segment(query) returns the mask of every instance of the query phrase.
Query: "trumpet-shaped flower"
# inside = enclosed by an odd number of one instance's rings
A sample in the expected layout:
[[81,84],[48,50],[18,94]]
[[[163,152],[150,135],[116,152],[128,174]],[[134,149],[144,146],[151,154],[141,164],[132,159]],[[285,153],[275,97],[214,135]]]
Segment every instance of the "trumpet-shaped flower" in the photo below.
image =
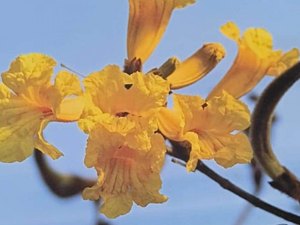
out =
[[134,58],[141,59],[142,63],[146,61],[156,47],[160,40],[167,26],[173,10],[176,8],[181,8],[187,5],[195,2],[195,0],[133,0],[129,0],[129,17],[127,38],[127,42],[128,60],[130,61],[134,59]]
[[242,96],[252,90],[259,81],[267,74],[277,76],[296,63],[299,59],[299,49],[293,49],[284,54],[281,50],[274,51],[273,48],[272,37],[270,33],[263,29],[259,28],[251,28],[245,31],[242,37],[240,31],[236,24],[230,21],[221,27],[221,32],[227,37],[235,41],[238,46],[238,54],[232,66],[221,81],[217,85],[211,92],[208,97],[209,99],[215,96],[221,95],[223,90],[237,98]]
[[25,55],[21,55],[13,61],[8,71],[2,74],[2,79],[3,83],[0,84],[0,161],[7,162],[22,161],[32,154],[35,147],[55,159],[63,154],[53,146],[46,142],[43,136],[43,130],[50,121],[68,122],[78,120],[83,109],[84,102],[81,96],[82,93],[79,81],[76,76],[64,71],[59,72],[55,79],[54,85],[50,83],[53,69],[56,64],[54,60],[48,56],[36,53]]
[[176,89],[184,87],[189,85],[197,81],[206,75],[224,58],[225,54],[225,49],[221,44],[217,43],[210,43],[205,45],[191,56],[178,65],[171,74],[168,75],[167,78],[171,85],[171,89]]
[[129,212],[132,206],[133,202],[144,207],[150,203],[162,203],[168,199],[159,193],[161,187],[160,172],[164,161],[165,149],[163,137],[159,134],[153,134],[150,139],[151,143],[151,147],[144,149],[131,146],[131,136],[128,140],[128,134],[144,131],[133,128],[124,135],[116,129],[116,132],[112,132],[99,125],[92,130],[89,136],[85,160],[85,164],[89,167],[95,167],[99,177],[97,182],[93,187],[87,188],[83,191],[83,195],[84,199],[96,200],[101,197],[103,201],[100,211],[110,218],[114,218]]
[[207,101],[197,96],[174,95],[174,110],[164,108],[160,111],[159,118],[159,130],[168,138],[175,141],[188,141],[191,145],[190,157],[187,166],[188,171],[194,170],[198,160],[205,159],[215,159],[216,162],[224,167],[230,167],[237,163],[249,163],[252,157],[252,150],[248,139],[246,135],[239,131],[246,129],[250,123],[250,115],[248,109],[245,105],[228,94],[224,92],[220,97],[215,97]]
[[94,167],[97,171],[99,178],[96,185],[85,190],[83,194],[84,198],[89,199],[97,199],[100,197],[105,201],[100,211],[108,217],[113,218],[126,213],[130,211],[133,201],[139,205],[144,206],[150,203],[157,203],[166,201],[166,197],[158,193],[161,185],[159,174],[164,159],[165,151],[164,139],[161,134],[156,133],[158,126],[157,115],[160,109],[165,106],[167,96],[170,91],[168,82],[157,75],[151,74],[144,75],[140,72],[136,72],[130,75],[122,72],[118,66],[107,66],[101,71],[93,73],[84,79],[84,84],[86,91],[86,106],[78,125],[89,135],[85,160],[86,167]]

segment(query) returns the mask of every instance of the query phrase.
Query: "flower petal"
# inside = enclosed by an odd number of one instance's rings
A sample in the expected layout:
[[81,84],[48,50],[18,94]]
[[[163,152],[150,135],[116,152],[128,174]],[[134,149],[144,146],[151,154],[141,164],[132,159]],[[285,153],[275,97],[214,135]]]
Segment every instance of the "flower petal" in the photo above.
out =
[[184,129],[183,131],[185,132],[197,129],[197,127],[201,124],[203,124],[203,119],[205,122],[206,118],[206,116],[202,114],[205,113],[202,106],[205,105],[205,100],[203,99],[199,96],[193,96],[174,94],[173,98],[174,100],[174,110],[181,115],[182,115],[184,122]]
[[[250,112],[247,106],[242,102],[236,99],[232,96],[225,92],[223,92],[221,96],[210,99],[207,103],[209,106],[207,108],[209,115],[206,119],[207,124],[206,129],[213,131],[215,130],[218,131],[225,132],[229,133],[235,130],[244,130],[248,128],[250,124]],[[201,125],[204,126],[204,120]]]
[[77,97],[73,97],[65,98],[61,101],[59,105],[55,107],[55,115],[58,121],[62,122],[66,121],[65,122],[77,121],[80,118],[84,108],[85,102],[84,103],[84,98],[83,96],[79,96]]
[[80,82],[79,78],[74,74],[72,74],[67,71],[59,71],[55,79],[54,87],[58,90],[59,94],[63,97],[71,95],[81,95],[82,93]]
[[294,65],[299,61],[300,54],[299,49],[294,48],[294,49],[291,50],[283,54],[279,60],[268,69],[267,74],[273,76],[278,76],[282,74],[285,71],[290,68]]
[[11,94],[8,88],[2,83],[0,83],[0,103],[1,105],[2,101],[8,100],[10,98]]
[[16,99],[6,99],[8,100],[3,102],[1,98],[0,111],[0,162],[8,162],[23,161],[33,153],[34,145],[35,135],[38,129],[40,122],[40,113],[33,108],[28,106],[22,100]]
[[250,163],[252,158],[253,158],[253,153],[251,145],[249,141],[249,139],[244,133],[240,133],[238,134],[229,136],[227,142],[228,144],[224,147],[216,152],[214,156],[215,161],[220,165],[226,168],[230,167],[238,163]]
[[104,112],[113,115],[118,115],[124,113],[140,116],[148,116],[152,114],[165,104],[167,96],[169,92],[169,85],[167,81],[158,76],[153,74],[149,74],[146,76],[139,72],[134,73],[129,76],[128,74],[124,73],[116,66],[106,66],[103,70],[91,74],[85,78],[84,83],[87,92],[90,94],[95,105],[100,108]]
[[241,40],[241,44],[246,46],[250,48],[259,58],[266,58],[271,56],[274,54],[273,47],[273,41],[272,36],[267,30],[260,28],[250,28],[245,31]]
[[[85,188],[82,193],[82,196],[84,200],[91,200],[95,201],[99,199],[101,194],[101,184],[97,183],[94,186]],[[101,177],[97,180],[102,180],[102,177]]]
[[54,113],[57,120],[62,122],[66,122],[77,121],[80,117],[82,113],[84,106],[85,102],[85,98],[82,96],[82,92],[79,80],[77,76],[66,71],[60,71],[56,76],[54,85],[49,88],[47,92],[47,99],[51,104],[51,108],[53,108]]
[[50,144],[45,140],[43,135],[43,131],[47,125],[48,123],[48,121],[43,120],[40,125],[39,129],[37,133],[37,137],[34,144],[34,147],[39,150],[45,154],[49,155],[52,159],[56,159],[63,155],[57,148]]
[[184,139],[190,143],[191,145],[191,150],[190,154],[189,159],[186,165],[186,169],[190,172],[195,170],[197,165],[198,160],[207,159],[211,159],[213,156],[213,152],[211,148],[207,148],[207,146],[199,141],[199,137],[197,133],[193,132],[188,132],[184,135]]
[[131,60],[135,58],[141,59],[144,63],[156,47],[160,40],[166,28],[168,23],[171,16],[172,11],[176,8],[181,8],[187,5],[195,2],[195,0],[133,0],[129,0],[129,15],[127,43],[128,59]]
[[180,64],[173,73],[168,76],[167,79],[171,85],[171,89],[176,89],[184,87],[189,85],[197,81],[203,77],[207,74],[224,58],[225,54],[225,49],[221,44],[217,43],[211,43],[209,44],[205,44],[204,46],[191,56]]
[[[196,0],[174,0],[174,4],[176,8],[182,8],[187,6],[188,5],[192,4],[196,2]],[[165,0],[168,1],[173,1],[171,0]]]
[[50,82],[50,78],[53,72],[53,68],[55,67],[56,63],[51,57],[41,54],[37,53],[31,53],[26,55],[22,55],[18,57],[12,62],[8,71],[3,73],[2,74],[2,79],[4,84],[11,89],[17,94],[21,93],[26,90],[28,86],[48,86]]
[[121,215],[127,214],[131,209],[133,204],[131,197],[126,194],[122,194],[122,195],[107,197],[104,198],[104,202],[105,202],[101,208],[100,207],[100,212],[107,216],[109,218],[115,218]]
[[93,128],[101,121],[102,121],[102,116],[103,114],[100,108],[96,107],[92,100],[92,98],[90,94],[86,93],[83,96],[85,100],[84,99],[85,104],[80,118],[78,122],[78,127],[86,133],[90,133]]
[[240,34],[240,30],[237,25],[233,22],[227,22],[227,23],[221,26],[220,30],[223,35],[230,39],[238,42],[239,39],[241,35]]
[[[163,164],[165,156],[164,138],[159,134],[153,134],[149,137],[151,144],[148,149],[134,149],[129,147],[130,139],[128,139],[128,135],[110,131],[100,125],[93,129],[89,136],[85,160],[85,164],[89,167],[95,167],[99,176],[97,184],[90,188],[84,190],[83,195],[85,199],[91,199],[95,200],[101,197],[103,201],[100,211],[110,218],[114,218],[129,212],[131,208],[133,201],[141,206],[145,206],[150,203],[160,203],[166,201],[166,197],[160,194],[161,182],[159,174]],[[136,133],[143,131],[139,130]]]
[[184,121],[182,117],[175,111],[170,110],[166,108],[162,108],[159,112],[158,117],[158,123],[159,129],[164,135],[170,139],[175,140],[181,140],[181,139],[183,135]]

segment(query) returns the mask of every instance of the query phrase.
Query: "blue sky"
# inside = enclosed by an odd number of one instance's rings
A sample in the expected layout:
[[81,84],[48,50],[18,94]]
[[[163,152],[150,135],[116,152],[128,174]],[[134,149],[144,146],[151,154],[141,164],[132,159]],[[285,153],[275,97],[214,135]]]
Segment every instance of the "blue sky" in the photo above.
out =
[[[50,1],[30,0],[1,1],[0,26],[1,30],[0,53],[0,72],[7,70],[11,61],[19,54],[33,52],[41,52],[56,58],[59,63],[63,63],[84,75],[99,70],[108,64],[117,64],[122,66],[126,53],[126,39],[128,4],[126,0],[105,1],[101,0],[54,0]],[[276,49],[288,50],[293,47],[300,47],[300,4],[298,0],[254,0],[250,1],[242,0],[198,0],[195,5],[174,12],[168,28],[160,44],[145,65],[145,71],[158,65],[171,56],[176,56],[182,59],[186,58],[207,42],[221,42],[227,50],[227,55],[217,68],[201,81],[180,91],[181,93],[206,95],[222,76],[230,66],[236,54],[236,45],[220,34],[219,27],[227,21],[235,21],[243,31],[248,27],[264,27],[272,33]],[[159,224],[225,224],[232,224],[246,203],[224,190],[200,173],[186,173],[185,169],[172,163],[168,160],[162,172],[163,185],[162,192],[169,197],[168,203],[158,205],[151,205],[146,208],[134,207],[130,214],[111,221],[114,225]],[[40,180],[32,158],[21,163],[9,164],[0,164],[0,225],[53,225],[70,224],[75,225],[92,224],[97,213],[94,205],[90,202],[82,200],[80,196],[64,200],[58,199],[50,193]],[[298,102],[300,95],[299,82],[289,92],[277,108],[279,120],[273,132],[273,144],[279,159],[296,173],[300,173],[297,149],[300,144],[296,141],[299,136],[298,128],[300,121],[298,117],[300,110]],[[83,161],[86,136],[80,132],[75,124],[58,124],[52,123],[45,131],[46,138],[64,152],[65,156],[58,160],[51,162],[52,166],[62,171],[91,177],[95,176],[94,170],[83,167]],[[252,191],[249,168],[243,164],[228,170],[223,169],[210,162],[210,166],[247,190]],[[269,187],[265,179],[265,186],[261,194],[263,199],[290,210],[297,210],[296,203]],[[246,224],[273,224],[290,223],[255,208]],[[257,94],[271,79],[266,77],[256,89]]]

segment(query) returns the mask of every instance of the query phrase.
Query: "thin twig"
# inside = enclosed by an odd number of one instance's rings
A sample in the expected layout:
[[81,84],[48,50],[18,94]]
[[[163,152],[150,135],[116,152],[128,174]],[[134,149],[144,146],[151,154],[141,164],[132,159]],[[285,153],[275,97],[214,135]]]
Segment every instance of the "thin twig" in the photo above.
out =
[[86,77],[82,74],[72,69],[64,64],[61,63],[60,65],[61,67],[66,69],[73,73],[74,73],[79,76],[83,78],[84,78]]
[[294,174],[292,173],[286,168],[280,164],[273,151],[270,142],[270,134],[272,123],[272,115],[276,106],[282,97],[296,81],[300,79],[300,63],[298,63],[288,70],[272,82],[265,90],[259,99],[253,113],[250,132],[251,143],[256,157],[266,172],[273,180],[270,184],[275,188],[283,192],[299,201],[300,199],[300,183]]

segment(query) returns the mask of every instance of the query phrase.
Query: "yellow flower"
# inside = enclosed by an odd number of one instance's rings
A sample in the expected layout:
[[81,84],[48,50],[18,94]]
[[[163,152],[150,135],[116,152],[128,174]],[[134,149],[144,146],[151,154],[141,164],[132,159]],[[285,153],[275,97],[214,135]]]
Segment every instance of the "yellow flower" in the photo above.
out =
[[130,61],[134,59],[141,59],[142,63],[146,61],[156,47],[160,40],[167,26],[173,10],[176,8],[181,8],[187,5],[195,2],[195,0],[133,0],[129,0],[129,17],[127,39],[127,44],[128,60]]
[[170,90],[168,82],[156,75],[152,74],[145,75],[140,72],[136,72],[130,75],[122,72],[118,66],[111,65],[106,67],[101,71],[93,73],[88,76],[83,80],[87,96],[90,99],[79,123],[79,125],[87,134],[92,130],[94,125],[100,122],[110,130],[114,130],[116,126],[124,126],[123,130],[126,134],[128,127],[137,126],[143,127],[146,124],[151,123],[147,126],[152,126],[155,131],[157,128],[156,115],[160,108],[165,106],[167,96]]
[[136,72],[130,75],[122,72],[119,67],[110,65],[106,67],[101,71],[93,73],[84,79],[84,84],[86,92],[86,106],[82,115],[79,125],[89,136],[86,152],[85,163],[87,167],[95,167],[99,177],[96,185],[90,188],[85,189],[82,196],[86,199],[97,199],[102,198],[104,202],[100,210],[108,217],[113,218],[129,212],[134,201],[137,205],[145,206],[150,203],[160,203],[166,201],[166,197],[158,193],[161,186],[161,182],[159,174],[163,164],[165,153],[165,149],[164,140],[161,134],[156,133],[158,129],[157,115],[160,109],[165,106],[167,96],[170,90],[168,82],[156,75],[152,74],[145,75],[140,72]]
[[212,91],[207,98],[209,99],[215,96],[221,95],[223,90],[237,98],[242,96],[252,90],[259,81],[267,74],[277,76],[296,63],[299,59],[299,49],[293,49],[286,53],[279,51],[274,51],[273,48],[272,37],[270,33],[263,29],[259,28],[249,28],[241,37],[240,31],[236,24],[232,22],[229,22],[221,27],[221,32],[227,37],[235,41],[238,46],[238,54],[232,66],[224,77]]
[[202,78],[206,75],[224,58],[225,54],[225,50],[221,44],[217,43],[210,43],[205,45],[191,56],[178,65],[175,69],[171,74],[167,76],[167,79],[171,85],[171,89],[178,89],[189,85],[197,81]]
[[44,129],[50,121],[68,122],[78,120],[83,108],[83,99],[81,96],[81,90],[79,81],[76,76],[64,71],[59,72],[53,85],[50,81],[56,62],[48,56],[36,53],[26,55],[22,55],[16,58],[12,63],[8,71],[2,74],[2,79],[3,83],[0,84],[0,161],[7,162],[22,161],[32,154],[35,147],[55,159],[62,155],[60,151],[45,141],[42,133]]
[[159,193],[159,189],[161,188],[160,171],[164,162],[165,152],[164,140],[160,134],[153,134],[151,137],[151,147],[147,149],[142,149],[135,146],[131,147],[131,137],[128,141],[128,133],[144,132],[134,128],[126,134],[122,135],[120,131],[112,132],[106,129],[102,125],[98,125],[95,129],[92,130],[89,136],[85,161],[86,167],[95,167],[99,177],[97,182],[93,187],[87,188],[83,191],[83,198],[93,200],[102,199],[103,203],[99,211],[110,218],[114,218],[129,212],[132,206],[133,202],[144,207],[150,203],[162,203],[168,199]]
[[168,138],[175,141],[188,141],[191,145],[190,157],[187,166],[188,171],[194,170],[198,160],[205,159],[215,159],[217,163],[225,167],[230,167],[237,163],[249,163],[252,157],[252,150],[248,139],[246,135],[239,131],[246,129],[250,123],[250,114],[247,106],[228,94],[224,92],[220,97],[214,97],[210,100],[206,101],[198,96],[174,95],[174,110],[170,110],[166,108],[161,109],[159,116],[159,130]]

